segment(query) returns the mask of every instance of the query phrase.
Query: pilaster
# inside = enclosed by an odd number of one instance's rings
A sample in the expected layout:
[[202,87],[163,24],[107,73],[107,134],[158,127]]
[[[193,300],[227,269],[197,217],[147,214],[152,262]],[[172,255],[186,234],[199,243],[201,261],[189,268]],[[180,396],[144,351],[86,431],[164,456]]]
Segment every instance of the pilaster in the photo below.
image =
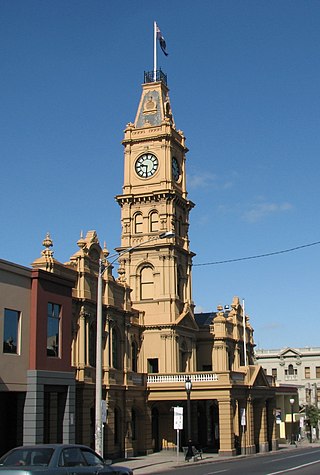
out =
[[245,409],[245,413],[244,418],[246,425],[242,425],[241,440],[241,454],[252,454],[256,453],[256,449],[254,441],[254,416],[252,399],[250,396],[245,400],[241,401],[241,408]]
[[230,456],[236,455],[236,450],[234,446],[234,433],[233,420],[234,414],[231,397],[227,397],[219,399],[219,417],[220,425],[219,423],[220,435],[220,446],[219,455]]

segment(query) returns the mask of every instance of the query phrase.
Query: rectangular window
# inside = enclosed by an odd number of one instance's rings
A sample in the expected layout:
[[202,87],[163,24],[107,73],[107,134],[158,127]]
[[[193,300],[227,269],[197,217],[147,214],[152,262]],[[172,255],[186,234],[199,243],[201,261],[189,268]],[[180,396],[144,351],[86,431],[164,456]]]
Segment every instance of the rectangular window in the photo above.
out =
[[150,358],[147,360],[148,368],[148,373],[157,373],[159,372],[158,365],[158,358]]
[[61,306],[57,304],[52,303],[48,303],[47,328],[47,356],[54,357],[60,357],[60,350],[59,346],[60,340],[60,320]]
[[305,367],[305,379],[310,379],[310,367]]
[[320,367],[316,367],[316,378],[320,378]]
[[19,336],[20,330],[19,332],[20,322],[20,312],[15,310],[9,309],[4,309],[4,318],[3,341],[3,353],[7,353],[18,354],[19,352]]
[[276,380],[277,378],[277,368],[272,368],[272,375]]

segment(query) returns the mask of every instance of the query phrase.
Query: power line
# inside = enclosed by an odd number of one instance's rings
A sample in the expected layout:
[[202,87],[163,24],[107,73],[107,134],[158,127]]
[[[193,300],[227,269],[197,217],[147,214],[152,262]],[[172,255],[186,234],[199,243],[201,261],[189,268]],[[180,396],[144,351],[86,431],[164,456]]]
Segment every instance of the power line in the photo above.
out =
[[240,261],[256,259],[261,258],[268,257],[276,255],[295,251],[320,244],[320,240],[316,242],[311,243],[303,245],[302,245],[292,248],[287,249],[263,254],[244,257],[224,260],[205,263],[199,263],[193,264],[193,267],[198,266],[205,266],[222,264],[236,262]]

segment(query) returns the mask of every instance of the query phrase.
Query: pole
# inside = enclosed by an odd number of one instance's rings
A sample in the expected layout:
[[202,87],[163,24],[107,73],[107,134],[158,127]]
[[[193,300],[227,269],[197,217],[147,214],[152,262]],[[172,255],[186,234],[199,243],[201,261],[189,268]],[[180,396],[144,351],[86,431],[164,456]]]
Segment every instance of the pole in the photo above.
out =
[[291,445],[294,445],[294,441],[293,438],[294,440],[293,425],[293,405],[291,402]]
[[155,20],[154,23],[154,71],[153,78],[154,82],[156,82],[156,78],[157,64],[157,25]]
[[95,450],[99,455],[103,456],[102,437],[102,412],[101,408],[102,396],[102,276],[103,270],[102,261],[100,258],[99,261],[98,286],[97,293],[97,319],[96,342],[96,374],[95,397]]
[[187,391],[187,405],[188,423],[188,427],[187,425],[188,433],[188,443],[191,439],[191,412],[190,395],[190,391]]
[[179,444],[180,446],[179,441],[179,429],[177,429],[177,461],[178,463],[179,455]]
[[246,343],[246,326],[245,309],[245,302],[243,298],[243,337],[244,355],[244,366],[247,366],[247,360]]

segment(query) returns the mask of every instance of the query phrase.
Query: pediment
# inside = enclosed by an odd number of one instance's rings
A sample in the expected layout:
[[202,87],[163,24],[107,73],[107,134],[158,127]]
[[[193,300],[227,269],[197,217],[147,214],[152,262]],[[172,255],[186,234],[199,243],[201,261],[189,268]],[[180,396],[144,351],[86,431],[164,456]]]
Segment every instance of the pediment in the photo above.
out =
[[279,355],[283,357],[287,357],[292,356],[294,357],[299,356],[300,358],[301,354],[301,353],[295,349],[293,348],[288,347],[280,351]]
[[199,328],[196,322],[192,311],[189,305],[185,305],[183,311],[180,315],[176,321],[176,326],[181,326],[195,330],[199,330]]
[[247,375],[247,379],[246,383],[253,387],[267,387],[267,388],[271,387],[267,376],[265,372],[261,366],[250,366]]

